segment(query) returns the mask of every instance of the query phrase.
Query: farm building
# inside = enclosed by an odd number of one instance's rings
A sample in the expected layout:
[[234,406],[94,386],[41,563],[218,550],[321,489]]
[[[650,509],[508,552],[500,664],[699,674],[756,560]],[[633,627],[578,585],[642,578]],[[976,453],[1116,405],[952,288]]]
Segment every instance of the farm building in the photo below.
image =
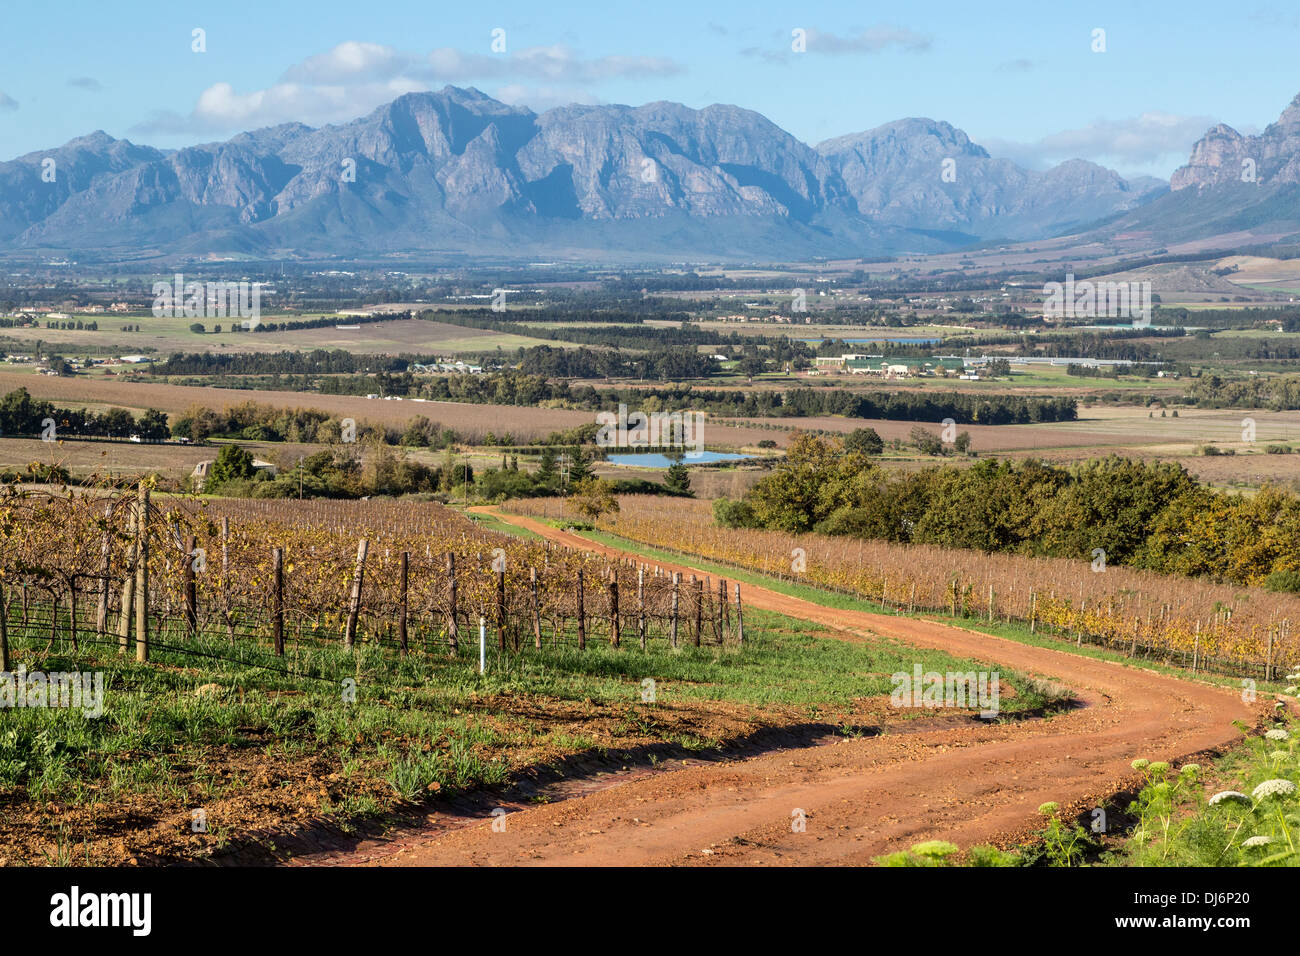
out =
[[[201,492],[206,482],[211,468],[215,463],[215,459],[207,459],[197,463],[191,474],[192,487],[195,492]],[[273,463],[255,457],[252,464],[255,470],[274,476],[277,470]]]

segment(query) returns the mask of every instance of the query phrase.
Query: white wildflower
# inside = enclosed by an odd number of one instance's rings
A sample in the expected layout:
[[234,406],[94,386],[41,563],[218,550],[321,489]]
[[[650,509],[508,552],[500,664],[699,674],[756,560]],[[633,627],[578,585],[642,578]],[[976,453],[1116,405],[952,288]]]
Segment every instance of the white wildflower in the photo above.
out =
[[1249,803],[1250,799],[1247,795],[1238,791],[1230,790],[1217,793],[1208,800],[1208,804],[1212,806],[1228,802],[1234,802]]
[[1273,740],[1285,740],[1289,738],[1289,733],[1284,729],[1275,729],[1267,731],[1264,735],[1266,739]]
[[1267,845],[1272,842],[1272,838],[1264,835],[1257,835],[1249,838],[1243,841],[1243,847],[1250,848]]
[[1270,779],[1261,783],[1252,791],[1252,795],[1257,802],[1272,796],[1286,797],[1294,795],[1297,790],[1296,784],[1289,780],[1283,779]]

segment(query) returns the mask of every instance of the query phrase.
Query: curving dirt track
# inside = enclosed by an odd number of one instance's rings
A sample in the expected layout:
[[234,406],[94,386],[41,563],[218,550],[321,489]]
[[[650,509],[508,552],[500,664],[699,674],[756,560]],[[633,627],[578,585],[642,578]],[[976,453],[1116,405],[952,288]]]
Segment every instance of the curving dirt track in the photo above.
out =
[[[926,839],[948,839],[961,846],[1008,841],[1036,827],[1036,806],[1050,800],[1080,811],[1137,780],[1129,762],[1138,757],[1175,762],[1238,740],[1233,720],[1258,721],[1264,712],[1227,689],[997,638],[938,623],[831,609],[749,584],[744,591],[747,604],[853,632],[877,634],[1055,680],[1073,689],[1087,706],[1043,720],[872,738],[846,739],[834,745],[777,752],[728,763],[686,767],[639,778],[576,799],[508,814],[503,833],[484,824],[442,834],[375,862],[385,865],[468,865],[857,864]],[[492,512],[561,544],[611,555],[625,554],[525,517]],[[705,574],[686,565],[655,562],[667,570]],[[803,811],[807,829],[796,833],[791,824],[796,811]]]

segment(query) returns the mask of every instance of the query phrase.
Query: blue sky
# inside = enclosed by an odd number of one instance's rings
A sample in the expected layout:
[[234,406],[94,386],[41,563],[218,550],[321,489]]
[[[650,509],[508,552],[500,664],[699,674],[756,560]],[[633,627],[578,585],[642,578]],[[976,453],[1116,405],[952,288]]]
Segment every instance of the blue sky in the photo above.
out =
[[[1300,9],[1276,4],[1189,2],[919,2],[884,5],[866,2],[555,3],[443,3],[426,0],[180,3],[175,0],[134,0],[129,4],[73,0],[58,5],[10,2],[4,12],[0,65],[0,160],[53,146],[96,129],[158,147],[177,147],[291,119],[315,125],[352,119],[407,90],[473,85],[496,97],[540,110],[566,102],[630,103],[672,100],[698,107],[721,101],[757,110],[808,144],[911,115],[950,121],[993,152],[1039,168],[1077,155],[1123,171],[1166,176],[1185,159],[1190,144],[1214,121],[1254,133],[1272,121],[1300,89]],[[192,52],[194,28],[206,31],[206,53]],[[791,51],[794,29],[805,30],[806,52]],[[1105,53],[1091,51],[1096,28],[1105,29]],[[496,29],[504,30],[505,53],[491,50]]]

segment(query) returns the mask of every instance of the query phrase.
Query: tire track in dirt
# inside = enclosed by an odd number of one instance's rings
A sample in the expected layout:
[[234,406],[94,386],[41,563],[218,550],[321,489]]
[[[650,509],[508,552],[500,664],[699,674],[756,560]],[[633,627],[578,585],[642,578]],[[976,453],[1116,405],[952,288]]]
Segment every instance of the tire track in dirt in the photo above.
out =
[[[1232,690],[969,631],[941,623],[825,607],[754,585],[744,586],[746,604],[863,635],[880,635],[1068,685],[1087,706],[1042,720],[841,741],[836,744],[656,773],[571,800],[508,814],[504,831],[494,831],[489,823],[441,834],[376,862],[386,865],[465,865],[859,864],[926,839],[948,839],[965,848],[978,843],[1007,843],[1037,827],[1036,806],[1050,800],[1079,811],[1136,782],[1132,759],[1177,761],[1227,746],[1242,737],[1232,721],[1258,722],[1266,708],[1245,703]],[[613,557],[646,559],[524,517],[478,508],[560,544]],[[696,574],[715,586],[717,577],[685,563],[654,562],[664,570]],[[791,827],[798,810],[807,822],[802,833]]]

